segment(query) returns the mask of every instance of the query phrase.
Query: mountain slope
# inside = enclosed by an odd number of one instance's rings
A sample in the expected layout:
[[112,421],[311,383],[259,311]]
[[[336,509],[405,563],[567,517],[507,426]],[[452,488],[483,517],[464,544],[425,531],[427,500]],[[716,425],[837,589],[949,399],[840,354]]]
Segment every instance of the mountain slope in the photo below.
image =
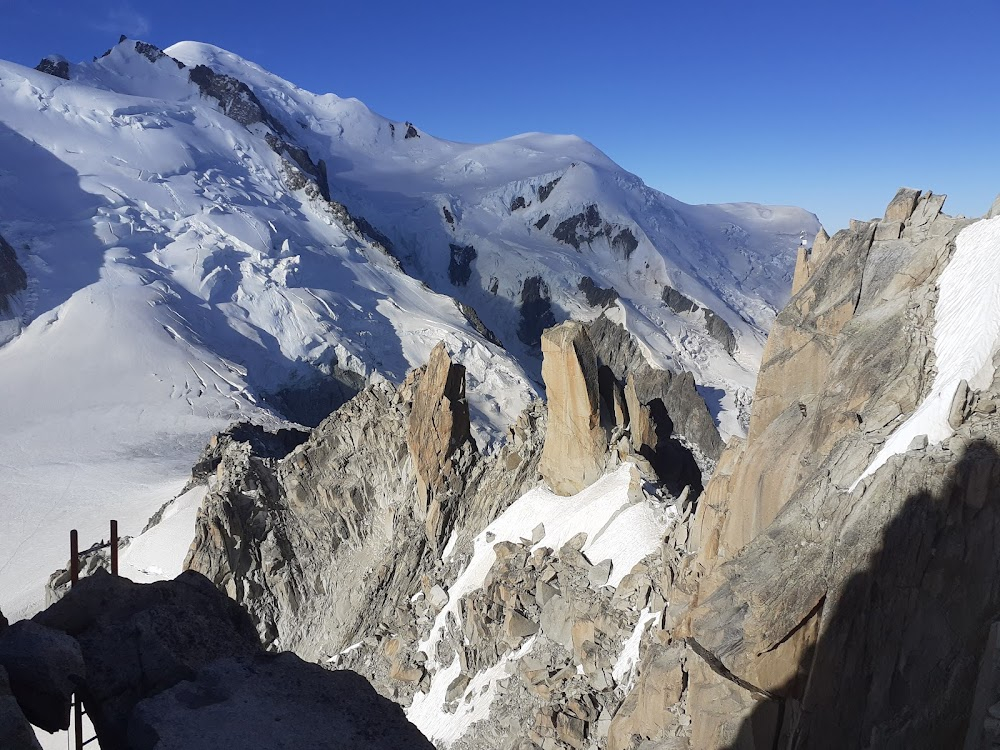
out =
[[[477,440],[492,441],[536,393],[538,326],[569,316],[595,316],[578,285],[586,275],[596,290],[613,288],[621,298],[610,312],[634,331],[654,363],[693,370],[728,432],[739,432],[738,393],[752,383],[764,331],[784,293],[800,231],[815,231],[815,217],[799,210],[750,206],[688,207],[649,189],[590,145],[572,137],[528,135],[480,146],[444,142],[373,114],[358,101],[309,94],[220,49],[186,42],[167,51],[125,40],[91,63],[48,67],[59,76],[0,62],[0,230],[25,272],[28,288],[13,290],[0,356],[1,487],[0,588],[13,615],[34,607],[45,572],[64,563],[66,528],[77,525],[84,540],[97,539],[113,515],[130,534],[186,481],[189,466],[208,436],[238,417],[275,425],[288,418],[314,423],[369,380],[399,380],[442,339],[465,366]],[[679,313],[664,303],[666,283],[700,307]],[[735,359],[726,352],[726,334],[701,307],[733,328]]]

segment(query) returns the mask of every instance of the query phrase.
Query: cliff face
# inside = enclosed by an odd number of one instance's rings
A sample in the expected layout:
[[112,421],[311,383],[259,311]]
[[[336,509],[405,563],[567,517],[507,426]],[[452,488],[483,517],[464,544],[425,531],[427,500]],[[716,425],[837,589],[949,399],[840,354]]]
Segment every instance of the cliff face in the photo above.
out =
[[319,425],[304,443],[281,456],[263,455],[248,441],[220,441],[221,453],[209,493],[198,516],[196,535],[185,565],[206,575],[250,612],[266,645],[291,649],[313,660],[372,634],[378,625],[415,636],[416,620],[408,597],[420,587],[420,574],[430,570],[456,524],[477,525],[477,518],[491,518],[518,495],[526,482],[535,480],[540,441],[533,425],[542,419],[534,408],[512,430],[507,446],[487,462],[480,457],[470,435],[468,406],[464,401],[464,367],[453,364],[443,347],[437,347],[428,366],[413,372],[399,389],[385,382],[370,386]]
[[19,263],[14,248],[0,235],[0,346],[19,332],[21,324],[18,297],[27,287],[27,275]]
[[[693,748],[961,747],[968,733],[974,748],[991,732],[987,711],[1000,697],[987,643],[1000,606],[1000,560],[994,545],[1000,526],[1000,425],[995,417],[1000,381],[995,375],[997,341],[989,319],[974,321],[976,286],[995,284],[988,259],[1000,249],[998,227],[942,214],[943,197],[901,189],[881,221],[856,223],[832,237],[818,236],[811,255],[801,257],[796,293],[777,319],[766,347],[747,441],[730,441],[692,522],[689,555],[669,594],[668,616],[644,656],[638,687],[615,720],[608,747],[627,748],[637,738],[671,740]],[[647,708],[663,692],[675,694],[688,719],[665,721]],[[989,331],[978,362],[969,341],[984,326]],[[959,267],[971,270],[956,282]]]

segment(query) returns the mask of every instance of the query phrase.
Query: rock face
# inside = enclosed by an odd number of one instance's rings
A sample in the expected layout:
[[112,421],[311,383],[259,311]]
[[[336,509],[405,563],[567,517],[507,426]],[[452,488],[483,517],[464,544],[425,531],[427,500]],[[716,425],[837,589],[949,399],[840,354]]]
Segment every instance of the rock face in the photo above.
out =
[[548,330],[542,339],[544,379],[549,400],[549,427],[540,470],[551,488],[561,494],[573,494],[594,481],[605,470],[608,447],[625,428],[629,429],[631,450],[648,461],[657,475],[676,496],[688,485],[697,493],[702,489],[702,477],[710,472],[722,448],[721,438],[690,373],[676,374],[649,366],[634,340],[622,326],[602,317],[587,325],[569,322]]
[[569,321],[546,331],[541,340],[543,356],[542,374],[548,399],[548,431],[540,466],[542,475],[554,492],[565,495],[575,494],[603,475],[608,444],[607,428],[601,421],[601,405],[598,387],[598,367],[596,353],[583,324]]
[[35,69],[39,71],[65,80],[69,80],[69,62],[57,55],[50,55],[43,59],[36,65]]
[[262,654],[249,661],[219,659],[200,671],[194,679],[167,689],[139,704],[129,725],[129,750],[191,750],[230,747],[292,747],[305,750],[324,750],[328,748],[371,748],[375,750],[434,747],[405,718],[401,709],[378,695],[364,678],[352,671],[328,671],[319,666],[305,663],[290,653],[276,655]]
[[535,407],[511,431],[508,445],[487,460],[479,457],[470,434],[468,406],[464,397],[464,368],[451,362],[443,347],[437,347],[428,366],[413,372],[399,389],[386,383],[372,384],[313,430],[308,440],[281,458],[259,455],[248,442],[226,444],[196,525],[196,536],[185,565],[204,574],[249,611],[265,644],[293,650],[310,660],[337,652],[386,628],[414,641],[417,617],[410,599],[453,530],[480,528],[536,481],[545,414]]
[[18,262],[14,248],[0,235],[0,317],[11,314],[11,299],[18,293],[27,288],[27,277],[25,272]]
[[0,667],[0,747],[10,750],[40,750],[40,746],[37,741],[31,725],[25,717],[11,689],[5,668]]
[[524,343],[533,347],[539,345],[543,331],[556,323],[552,308],[549,288],[541,276],[533,276],[525,279],[521,290],[520,321],[518,329],[518,337]]
[[458,286],[462,286],[466,285],[471,277],[472,269],[472,263],[477,258],[477,253],[474,246],[470,245],[463,246],[452,243],[449,244],[450,254],[448,272],[451,283]]
[[84,679],[84,662],[77,641],[61,632],[29,620],[22,620],[7,628],[0,639],[0,665],[5,670],[10,686],[27,719],[33,724],[49,732],[68,729],[72,694]]
[[424,516],[427,538],[435,548],[444,543],[453,514],[451,505],[461,495],[464,479],[457,466],[470,464],[477,449],[471,434],[469,409],[465,393],[465,367],[452,362],[443,344],[439,343],[432,351],[425,371],[417,384],[407,432],[407,446],[416,477],[417,508],[418,516]]
[[[180,748],[195,750],[231,746],[326,748],[366,746],[383,750],[432,747],[404,717],[400,708],[379,696],[365,679],[354,673],[328,671],[290,654],[265,654],[247,615],[199,574],[188,571],[172,581],[141,585],[101,572],[80,581],[65,597],[30,621],[15,623],[0,640],[0,652],[8,662],[11,648],[36,667],[30,680],[63,693],[62,686],[68,682],[81,696],[102,748],[121,750]],[[40,688],[11,679],[15,696],[36,725],[51,729],[28,713],[24,697],[39,695]],[[68,726],[68,707],[61,728]]]
[[[941,196],[902,190],[879,222],[860,222],[814,245],[810,274],[779,317],[766,346],[748,440],[730,442],[700,502],[691,530],[690,555],[667,595],[671,604],[661,641],[645,651],[635,694],[627,699],[612,729],[608,747],[633,747],[644,739],[694,748],[930,748],[990,746],[989,708],[1000,699],[993,670],[1000,562],[992,540],[1000,527],[1000,428],[994,415],[1000,377],[964,392],[952,424],[956,436],[939,443],[917,440],[862,482],[856,482],[885,441],[927,395],[933,370],[933,333],[937,280],[954,250],[956,236],[970,221],[943,216]],[[662,694],[671,693],[683,711],[674,721],[658,721],[651,712]],[[685,678],[679,682],[673,664],[678,662]]]

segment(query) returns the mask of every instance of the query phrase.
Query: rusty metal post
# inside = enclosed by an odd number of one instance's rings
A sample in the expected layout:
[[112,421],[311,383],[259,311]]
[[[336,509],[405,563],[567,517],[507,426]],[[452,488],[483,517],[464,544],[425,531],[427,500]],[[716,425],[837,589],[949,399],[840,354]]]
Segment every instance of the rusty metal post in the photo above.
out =
[[83,739],[82,705],[79,691],[75,694],[74,707],[74,738],[75,742],[74,746],[75,750],[82,750],[84,744]]
[[78,532],[74,528],[70,533],[70,542],[71,550],[70,563],[71,585],[75,586],[79,578],[79,563]]
[[118,525],[116,520],[110,520],[110,550],[111,574],[117,576],[119,573],[118,546]]

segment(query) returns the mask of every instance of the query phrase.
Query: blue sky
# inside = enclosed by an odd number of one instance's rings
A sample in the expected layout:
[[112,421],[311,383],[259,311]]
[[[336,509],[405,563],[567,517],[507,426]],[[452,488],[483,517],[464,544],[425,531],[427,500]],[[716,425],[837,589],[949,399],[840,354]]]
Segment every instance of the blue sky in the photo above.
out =
[[31,65],[53,51],[76,61],[100,54],[123,34],[165,46],[184,38],[213,43],[238,53],[310,90],[357,97],[385,116],[412,121],[435,136],[464,141],[487,141],[527,131],[575,133],[589,140],[649,184],[687,202],[751,201],[799,205],[814,211],[832,232],[854,218],[878,216],[900,184],[947,193],[950,213],[983,214],[1000,188],[1000,98],[998,94],[1000,4],[994,0],[955,3],[873,0],[865,2],[608,2],[545,0],[532,4],[405,0],[341,3],[211,0],[132,3],[101,0],[1,0],[0,57]]

